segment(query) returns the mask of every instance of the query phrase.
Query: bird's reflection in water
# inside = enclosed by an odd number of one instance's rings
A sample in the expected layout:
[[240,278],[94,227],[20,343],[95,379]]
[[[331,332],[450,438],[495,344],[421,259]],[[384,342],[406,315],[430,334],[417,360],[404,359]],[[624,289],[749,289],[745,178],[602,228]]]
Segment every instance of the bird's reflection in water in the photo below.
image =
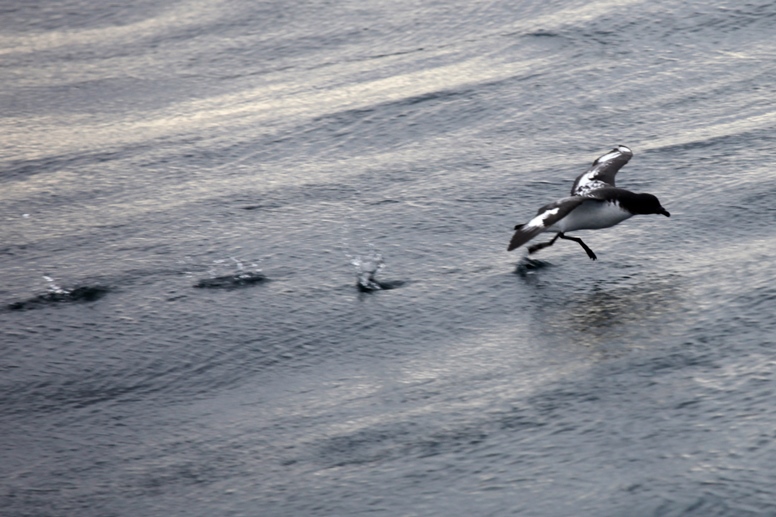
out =
[[[545,337],[564,341],[575,346],[589,346],[607,356],[620,353],[630,349],[644,347],[673,334],[680,322],[684,300],[681,289],[681,279],[672,277],[650,278],[634,283],[627,276],[617,281],[599,282],[590,287],[567,294],[561,301],[559,293],[536,313],[537,323],[541,323]],[[542,296],[548,292],[543,288]]]

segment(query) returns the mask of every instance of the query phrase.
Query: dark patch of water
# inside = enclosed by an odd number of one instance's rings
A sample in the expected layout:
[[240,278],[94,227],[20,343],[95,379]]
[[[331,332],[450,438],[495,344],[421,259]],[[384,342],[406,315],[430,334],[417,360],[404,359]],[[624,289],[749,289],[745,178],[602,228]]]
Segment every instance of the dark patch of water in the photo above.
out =
[[6,308],[13,311],[33,310],[48,306],[66,303],[82,303],[93,302],[105,296],[111,289],[104,286],[81,286],[76,288],[55,292],[51,292],[34,297],[30,299],[11,303]]
[[263,273],[257,272],[245,272],[232,275],[226,275],[213,278],[200,279],[193,287],[207,289],[234,289],[252,286],[266,282],[268,279]]

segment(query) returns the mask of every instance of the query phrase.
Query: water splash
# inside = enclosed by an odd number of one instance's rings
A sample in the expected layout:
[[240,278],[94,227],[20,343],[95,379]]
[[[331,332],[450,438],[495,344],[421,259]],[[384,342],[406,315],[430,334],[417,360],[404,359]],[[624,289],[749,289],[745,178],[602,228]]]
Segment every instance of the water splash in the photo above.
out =
[[245,279],[253,278],[257,273],[262,273],[258,266],[255,262],[250,264],[250,270],[246,268],[240,260],[234,257],[230,257],[230,260],[234,263],[237,268],[237,271],[234,275],[236,278]]
[[69,295],[71,291],[63,288],[58,285],[54,280],[54,279],[47,275],[43,275],[43,277],[48,283],[47,288],[47,292],[52,295],[60,295],[64,296]]
[[[400,280],[385,281],[376,279],[377,274],[386,267],[383,256],[369,240],[369,236],[375,232],[365,224],[351,224],[351,218],[359,215],[354,209],[350,209],[348,214],[342,217],[343,222],[340,228],[342,232],[341,241],[342,250],[349,263],[354,267],[356,275],[356,287],[360,292],[365,293],[394,289],[403,286],[407,282]],[[362,244],[352,245],[352,241],[358,241]],[[351,251],[365,251],[362,253],[351,253]]]
[[12,303],[7,306],[7,309],[14,310],[29,310],[60,303],[81,302],[92,302],[101,298],[111,290],[107,287],[98,285],[90,286],[80,286],[69,289],[64,288],[58,285],[53,278],[47,275],[42,275],[47,283],[47,292],[29,299]]
[[526,256],[516,263],[515,273],[523,277],[534,274],[539,270],[552,266],[551,262],[530,258]]
[[[239,259],[233,256],[223,259],[215,259],[207,269],[210,278],[200,279],[193,286],[197,288],[211,288],[232,289],[257,284],[268,279],[261,270],[256,262],[252,262],[247,266]],[[192,276],[188,272],[186,276]]]
[[374,250],[370,250],[369,253],[363,256],[359,255],[352,257],[350,262],[354,266],[357,278],[357,286],[361,291],[368,292],[377,290],[381,290],[385,288],[384,284],[378,281],[375,276],[379,271],[385,267],[382,255]]

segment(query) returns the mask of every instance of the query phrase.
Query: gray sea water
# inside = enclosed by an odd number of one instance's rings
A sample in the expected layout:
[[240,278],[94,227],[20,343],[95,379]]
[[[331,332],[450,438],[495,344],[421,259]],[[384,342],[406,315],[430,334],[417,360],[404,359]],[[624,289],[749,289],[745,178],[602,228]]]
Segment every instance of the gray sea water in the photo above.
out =
[[[776,515],[776,3],[772,0],[313,1],[185,0],[116,2],[1,0],[0,10],[0,515],[19,516],[743,516]],[[639,216],[608,230],[578,233],[600,258],[591,262],[576,243],[561,241],[524,262],[525,251],[505,252],[514,225],[532,217],[539,206],[566,195],[573,179],[597,157],[620,143],[636,154],[618,176],[618,186],[657,195],[673,217]]]

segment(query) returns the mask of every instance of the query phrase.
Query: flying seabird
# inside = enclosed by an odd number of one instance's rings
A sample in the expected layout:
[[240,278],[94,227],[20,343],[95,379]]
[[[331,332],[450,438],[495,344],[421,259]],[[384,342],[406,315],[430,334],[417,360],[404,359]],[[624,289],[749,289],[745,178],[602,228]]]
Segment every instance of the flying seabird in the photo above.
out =
[[670,213],[662,207],[656,196],[647,193],[639,194],[615,187],[615,175],[634,155],[627,146],[620,145],[593,161],[592,165],[587,171],[576,178],[571,190],[571,196],[562,198],[539,209],[536,216],[527,223],[515,226],[515,232],[506,251],[511,251],[526,243],[541,233],[548,231],[557,233],[550,241],[533,245],[528,248],[529,254],[553,245],[558,238],[575,241],[580,244],[592,260],[596,260],[596,254],[578,237],[565,236],[565,232],[587,229],[599,229],[611,227],[635,215],[660,214],[670,217]]

